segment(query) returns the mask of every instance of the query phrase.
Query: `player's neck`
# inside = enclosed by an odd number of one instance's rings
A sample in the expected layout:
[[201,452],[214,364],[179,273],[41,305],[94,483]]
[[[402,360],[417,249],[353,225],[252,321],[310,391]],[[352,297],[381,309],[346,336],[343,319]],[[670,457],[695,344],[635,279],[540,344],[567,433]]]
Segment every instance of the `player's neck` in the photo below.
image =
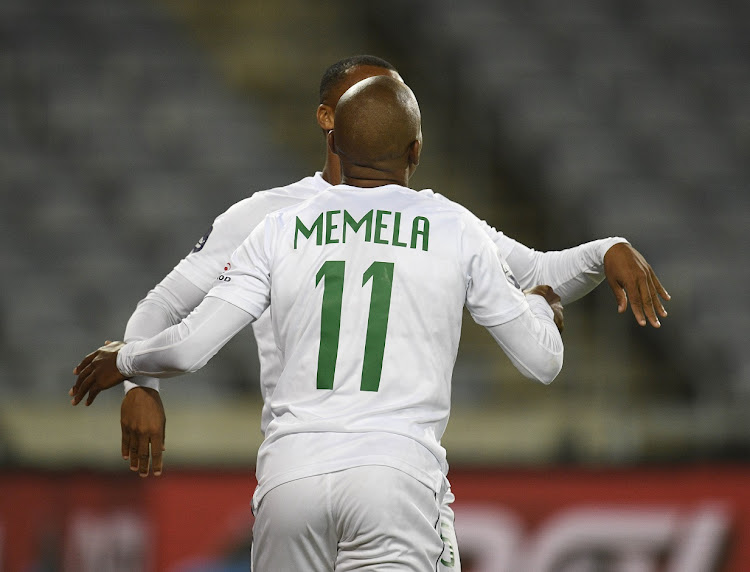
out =
[[357,187],[370,188],[393,184],[408,187],[409,173],[408,169],[393,171],[357,165],[346,165],[343,171],[338,156],[329,152],[322,172],[323,178],[332,185],[343,184]]
[[323,179],[333,186],[341,183],[341,169],[339,160],[337,156],[329,151],[326,153],[326,160],[322,172]]
[[370,188],[393,184],[408,187],[408,178],[404,176],[400,176],[396,173],[391,173],[379,172],[375,173],[357,172],[352,173],[344,171],[342,174],[342,182],[340,183],[355,187]]

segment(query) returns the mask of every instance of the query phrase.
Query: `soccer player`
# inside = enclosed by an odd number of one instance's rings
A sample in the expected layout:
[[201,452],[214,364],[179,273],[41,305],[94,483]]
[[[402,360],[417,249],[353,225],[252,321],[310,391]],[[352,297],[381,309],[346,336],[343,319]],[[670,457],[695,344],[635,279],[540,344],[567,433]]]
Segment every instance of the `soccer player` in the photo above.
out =
[[[340,180],[339,158],[326,147],[326,161],[322,171],[289,186],[257,193],[235,205],[215,220],[212,228],[178,266],[140,302],[126,328],[125,341],[132,341],[147,338],[178,322],[197,306],[211,287],[235,249],[268,213],[311,197]],[[564,303],[572,302],[590,291],[606,277],[618,300],[618,312],[627,309],[626,291],[629,296],[633,313],[641,324],[650,323],[658,328],[658,315],[666,315],[656,295],[668,297],[643,257],[622,239],[605,239],[560,252],[537,253],[486,225],[485,229],[507,260],[511,269],[524,289],[540,283],[550,284],[562,297]],[[131,468],[146,477],[149,471],[149,448],[154,474],[161,474],[165,416],[156,379],[140,378],[137,386],[129,382],[121,411],[123,457],[130,460]],[[360,79],[376,75],[400,76],[388,62],[371,56],[355,56],[335,63],[327,69],[321,81],[317,120],[325,134],[334,126],[334,109],[341,94]],[[268,315],[263,315],[253,326],[259,350],[262,392],[274,384],[280,372],[280,361]],[[443,506],[446,541],[453,548],[446,553],[446,564],[450,564],[449,552],[454,553],[452,570],[461,570],[452,525],[451,494],[449,489]],[[264,407],[262,429],[267,425],[267,411]]]
[[[340,182],[339,158],[327,148],[323,170],[285,187],[258,192],[236,204],[217,218],[193,249],[138,305],[126,326],[125,341],[144,339],[178,322],[196,307],[210,289],[233,252],[268,213],[311,197],[330,186]],[[486,225],[486,229],[524,289],[540,283],[551,285],[566,304],[581,298],[596,287],[605,277],[616,296],[618,313],[626,311],[629,299],[632,311],[639,324],[660,327],[658,316],[667,316],[659,297],[670,299],[652,269],[640,253],[620,237],[594,241],[563,251],[537,252]],[[159,390],[158,379],[143,378],[127,383],[122,408],[122,454],[130,460],[131,468],[148,476],[150,460],[155,474],[160,474],[162,467],[164,412],[158,393],[149,389]],[[354,56],[335,63],[326,70],[320,83],[320,104],[317,110],[317,121],[325,134],[334,127],[334,108],[340,96],[355,83],[365,78],[379,75],[400,76],[389,62],[373,56]],[[280,364],[269,320],[264,317],[252,324],[259,351],[262,387],[272,383],[279,374]]]
[[459,342],[463,306],[487,328],[518,369],[526,376],[549,384],[562,368],[561,305],[551,288],[541,285],[524,295],[481,223],[468,211],[427,191],[416,192],[406,187],[418,162],[422,143],[419,107],[410,89],[393,77],[377,76],[357,83],[340,98],[328,142],[341,161],[343,183],[308,200],[268,215],[233,254],[229,270],[189,317],[148,340],[111,344],[106,351],[80,364],[76,398],[136,375],[171,376],[201,368],[232,336],[271,307],[271,317],[284,364],[275,384],[264,395],[269,420],[258,456],[258,485],[253,498],[254,524],[253,570],[436,570],[444,546],[439,532],[441,500],[447,488],[445,451],[439,443],[449,417],[451,376]]

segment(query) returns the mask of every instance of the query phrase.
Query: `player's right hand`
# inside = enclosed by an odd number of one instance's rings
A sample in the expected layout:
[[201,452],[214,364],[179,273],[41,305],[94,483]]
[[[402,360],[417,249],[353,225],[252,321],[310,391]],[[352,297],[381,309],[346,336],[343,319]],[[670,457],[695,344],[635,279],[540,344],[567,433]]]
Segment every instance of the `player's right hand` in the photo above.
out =
[[135,387],[126,394],[121,405],[122,457],[130,462],[130,469],[138,472],[141,477],[147,477],[149,473],[149,463],[155,477],[162,474],[162,454],[164,450],[166,416],[159,392],[151,388]]
[[72,404],[76,405],[88,394],[86,405],[91,405],[100,391],[113,387],[126,379],[117,368],[116,362],[119,351],[126,343],[125,342],[107,342],[102,346],[85,357],[73,370],[73,374],[77,376],[76,382],[69,391],[69,395],[73,397]]
[[562,333],[564,329],[563,307],[562,305],[560,296],[556,294],[551,286],[545,285],[538,285],[524,291],[525,294],[532,294],[539,295],[545,298],[552,310],[554,315],[554,321],[560,333]]

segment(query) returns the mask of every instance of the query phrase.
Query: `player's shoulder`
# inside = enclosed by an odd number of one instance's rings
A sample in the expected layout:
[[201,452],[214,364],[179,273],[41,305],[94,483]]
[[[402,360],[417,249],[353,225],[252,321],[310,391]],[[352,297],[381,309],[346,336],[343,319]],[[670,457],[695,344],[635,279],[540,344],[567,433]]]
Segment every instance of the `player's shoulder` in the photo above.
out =
[[307,177],[288,185],[276,187],[269,189],[256,191],[251,195],[235,203],[219,217],[232,220],[239,219],[245,219],[250,215],[261,213],[267,214],[299,203],[312,197],[329,186],[319,173],[315,175]]
[[431,189],[421,189],[417,194],[425,201],[433,205],[435,209],[440,209],[452,212],[463,213],[471,213],[464,206]]
[[415,193],[426,207],[432,212],[443,215],[450,220],[454,221],[462,226],[469,225],[474,225],[478,219],[472,212],[462,205],[453,201],[431,189],[424,189]]
[[287,202],[287,203],[269,212],[266,218],[283,225],[286,220],[293,219],[301,213],[311,208],[316,209],[323,208],[330,198],[330,189],[319,190],[304,196],[297,196],[296,200]]
[[434,202],[438,208],[442,208],[455,214],[460,219],[470,226],[475,227],[492,236],[499,236],[503,234],[498,231],[484,220],[479,217],[471,210],[459,203],[430,189],[426,189],[419,192],[423,195]]
[[478,217],[470,210],[464,206],[430,189],[426,189],[418,192],[424,199],[431,202],[436,210],[444,213],[450,227],[458,231],[462,241],[477,245],[504,239],[504,235],[486,222]]
[[277,187],[256,193],[260,195],[262,200],[273,200],[281,198],[292,198],[298,200],[306,200],[331,187],[331,185],[323,178],[321,173],[317,172],[313,176],[309,176],[288,185]]

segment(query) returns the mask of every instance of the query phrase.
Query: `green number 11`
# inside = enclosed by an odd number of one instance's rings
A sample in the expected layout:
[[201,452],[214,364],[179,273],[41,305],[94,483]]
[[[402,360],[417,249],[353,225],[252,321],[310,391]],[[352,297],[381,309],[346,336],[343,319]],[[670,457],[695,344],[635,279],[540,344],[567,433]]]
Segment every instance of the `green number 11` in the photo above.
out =
[[[360,391],[378,391],[380,382],[387,329],[393,278],[394,262],[372,262],[363,275],[362,287],[372,280],[371,294]],[[341,318],[345,261],[327,261],[321,267],[316,276],[316,287],[324,278],[324,288],[321,315],[321,327],[317,377],[317,389],[332,389],[334,379],[338,350]]]

